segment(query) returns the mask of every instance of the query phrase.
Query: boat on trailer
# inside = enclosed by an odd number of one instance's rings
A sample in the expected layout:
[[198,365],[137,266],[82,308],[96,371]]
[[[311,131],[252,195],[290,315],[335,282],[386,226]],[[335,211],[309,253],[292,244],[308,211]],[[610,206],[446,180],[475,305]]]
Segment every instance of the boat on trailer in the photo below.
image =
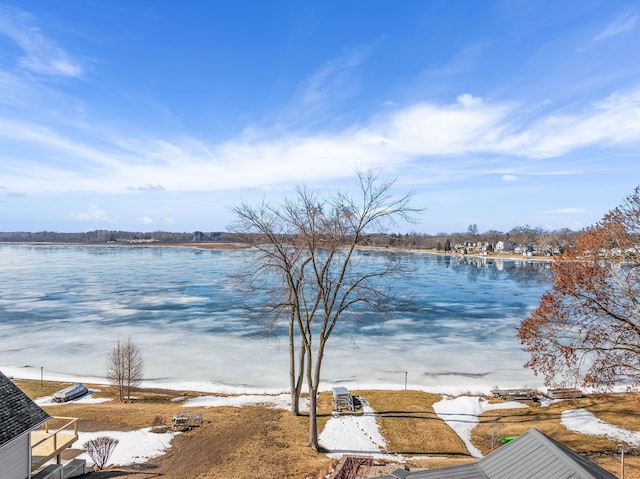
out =
[[88,393],[88,389],[81,383],[77,383],[64,389],[54,393],[53,400],[55,402],[65,402],[73,400],[83,396]]

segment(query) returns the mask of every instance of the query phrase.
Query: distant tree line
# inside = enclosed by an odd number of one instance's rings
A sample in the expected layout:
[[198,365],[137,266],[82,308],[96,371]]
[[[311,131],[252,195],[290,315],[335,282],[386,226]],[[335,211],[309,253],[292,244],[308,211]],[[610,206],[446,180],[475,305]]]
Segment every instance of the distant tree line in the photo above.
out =
[[102,230],[94,230],[89,232],[71,233],[62,233],[50,231],[32,232],[0,232],[0,242],[38,242],[78,244],[111,244],[120,243],[124,244],[147,243],[226,243],[236,241],[231,233],[223,232],[173,232],[160,231],[150,232],[137,232]]
[[[470,253],[480,251],[491,251],[498,242],[508,243],[521,248],[528,247],[539,254],[553,254],[563,250],[574,243],[580,232],[566,229],[549,231],[539,227],[517,226],[507,232],[492,230],[480,233],[477,225],[473,224],[464,232],[428,234],[412,232],[408,233],[384,233],[370,234],[358,241],[360,246],[389,247],[405,249],[425,249],[445,252]],[[60,233],[51,231],[31,232],[0,232],[0,242],[38,242],[80,244],[129,244],[160,243],[164,244],[195,243],[231,243],[238,242],[237,233],[225,232],[169,232],[165,231],[145,232],[135,232],[104,230],[94,230],[81,233]]]
[[433,234],[409,233],[403,234],[397,233],[369,235],[366,240],[371,246],[390,247],[408,249],[425,249],[445,252],[470,253],[478,251],[492,251],[497,243],[501,242],[510,244],[521,249],[529,247],[533,251],[543,254],[553,254],[563,250],[574,243],[580,232],[567,229],[549,231],[539,227],[532,227],[528,225],[518,226],[507,232],[489,230],[483,233],[479,232],[477,225],[473,224],[468,227],[467,232],[441,233]]

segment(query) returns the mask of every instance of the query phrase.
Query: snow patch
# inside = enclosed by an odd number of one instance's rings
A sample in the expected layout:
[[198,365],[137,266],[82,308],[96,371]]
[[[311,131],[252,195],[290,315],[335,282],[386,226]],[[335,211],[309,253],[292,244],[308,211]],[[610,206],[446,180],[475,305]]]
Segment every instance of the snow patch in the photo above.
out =
[[339,458],[346,454],[364,455],[380,458],[393,458],[397,461],[398,457],[381,452],[387,446],[384,437],[380,434],[375,412],[364,398],[359,398],[362,405],[362,414],[335,415],[327,421],[323,430],[319,436],[319,441],[322,446],[329,451],[328,456],[334,458]]
[[[95,438],[105,436],[117,439],[120,442],[116,445],[107,465],[124,466],[137,463],[145,463],[151,458],[163,455],[171,447],[171,442],[174,436],[180,433],[168,432],[159,434],[151,432],[151,427],[137,430],[124,432],[118,431],[80,432],[76,447],[83,448],[84,443]],[[91,458],[86,453],[82,453],[79,458],[92,462]]]
[[482,458],[483,454],[471,443],[471,431],[479,422],[478,416],[489,410],[519,408],[527,408],[527,405],[513,401],[498,403],[490,403],[486,399],[474,396],[462,396],[454,398],[444,398],[433,405],[434,410],[438,416],[446,422],[458,435],[463,441],[469,452],[473,457]]
[[592,413],[583,408],[571,410],[563,411],[561,415],[561,422],[564,426],[573,431],[589,435],[604,436],[612,440],[626,443],[633,446],[640,446],[640,432],[628,430],[605,422],[598,418]]

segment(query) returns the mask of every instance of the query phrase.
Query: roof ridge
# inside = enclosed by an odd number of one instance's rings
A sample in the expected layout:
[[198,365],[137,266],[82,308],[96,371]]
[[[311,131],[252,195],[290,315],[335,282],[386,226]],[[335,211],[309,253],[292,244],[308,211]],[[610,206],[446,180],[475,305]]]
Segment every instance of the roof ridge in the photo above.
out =
[[[478,461],[479,468],[484,469],[483,465],[493,465],[495,460],[503,456],[511,454],[511,450],[517,450],[519,445],[524,445],[528,439],[533,440],[539,445],[543,447],[546,452],[552,454],[555,459],[564,464],[576,473],[580,479],[616,479],[618,478],[596,464],[581,456],[576,452],[558,441],[543,433],[534,427],[528,430],[493,453]],[[495,456],[495,452],[499,452],[499,456]]]
[[[553,446],[553,452],[562,460],[576,470],[576,472],[586,474],[589,478],[594,477],[593,472],[597,472],[601,478],[602,477],[601,473],[605,473],[609,477],[616,479],[616,477],[593,462],[587,460],[579,454],[560,442],[545,434],[535,428],[532,428],[526,432],[530,432],[538,438],[552,446]],[[564,454],[556,454],[561,452]]]
[[0,401],[0,447],[17,437],[39,426],[51,418],[51,416],[26,395],[15,383],[0,371],[0,397],[2,397],[2,401]]

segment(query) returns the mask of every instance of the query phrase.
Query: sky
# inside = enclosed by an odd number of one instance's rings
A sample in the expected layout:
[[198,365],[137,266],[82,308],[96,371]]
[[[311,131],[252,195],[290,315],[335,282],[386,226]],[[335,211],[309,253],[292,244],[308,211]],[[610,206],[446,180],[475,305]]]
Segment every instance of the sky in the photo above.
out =
[[225,231],[235,220],[231,209],[241,203],[279,202],[301,186],[326,193],[354,190],[357,171],[373,170],[381,179],[394,179],[393,196],[413,194],[411,206],[422,210],[414,223],[393,225],[400,232],[437,233],[466,231],[472,223],[481,231],[508,231],[517,226],[580,230],[596,222],[640,185],[640,3],[611,0],[486,0],[432,0],[274,1],[62,0],[0,0],[0,231],[40,231],[79,232],[99,229],[137,231]]

